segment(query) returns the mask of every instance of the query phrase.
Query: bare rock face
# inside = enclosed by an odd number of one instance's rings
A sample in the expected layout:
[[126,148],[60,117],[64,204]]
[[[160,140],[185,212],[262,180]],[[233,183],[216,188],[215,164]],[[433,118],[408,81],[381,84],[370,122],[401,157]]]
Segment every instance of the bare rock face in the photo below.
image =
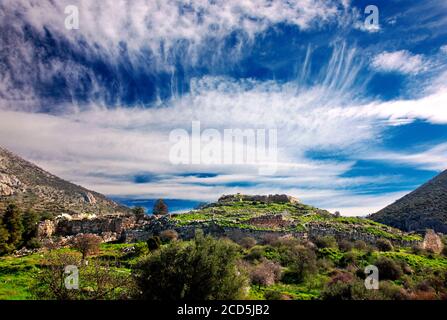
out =
[[435,253],[440,253],[443,249],[443,244],[441,239],[439,235],[437,234],[432,230],[427,230],[424,240],[422,245],[423,249],[429,250],[434,252]]
[[84,199],[87,203],[92,204],[96,204],[97,202],[94,196],[89,192],[88,192],[84,195]]
[[4,173],[0,173],[0,196],[9,196],[13,195],[16,191],[17,190],[21,188],[21,184],[20,180],[15,177],[16,176],[6,174]]

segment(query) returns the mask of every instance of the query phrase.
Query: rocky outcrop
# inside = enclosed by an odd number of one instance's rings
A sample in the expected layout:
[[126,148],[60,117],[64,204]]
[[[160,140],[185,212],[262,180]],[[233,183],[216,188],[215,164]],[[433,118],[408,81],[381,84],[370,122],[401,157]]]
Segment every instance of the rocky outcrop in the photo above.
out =
[[21,190],[21,183],[19,179],[12,175],[8,175],[0,172],[0,196],[11,196],[16,192]]
[[23,210],[31,209],[38,213],[51,213],[55,215],[59,215],[63,214],[74,215],[86,214],[93,215],[101,215],[130,213],[130,209],[115,202],[100,194],[69,182],[59,178],[14,154],[0,147],[0,211],[5,209],[8,204],[13,202],[19,204]]

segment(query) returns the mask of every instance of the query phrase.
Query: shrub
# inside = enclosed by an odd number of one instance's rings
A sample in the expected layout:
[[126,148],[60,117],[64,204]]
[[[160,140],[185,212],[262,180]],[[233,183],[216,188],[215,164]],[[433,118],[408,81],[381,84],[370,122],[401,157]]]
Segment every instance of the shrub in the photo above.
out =
[[283,249],[282,259],[284,264],[289,267],[289,272],[294,274],[297,283],[303,281],[306,276],[310,274],[314,274],[317,270],[316,257],[315,253],[312,250],[301,245],[297,245],[290,248]]
[[160,238],[163,243],[169,243],[169,242],[178,240],[179,235],[178,234],[175,230],[165,230],[160,233]]
[[393,260],[389,258],[385,257],[380,257],[375,263],[375,264],[379,271],[379,279],[384,280],[395,280],[399,279],[402,275],[402,270],[400,266]]
[[447,257],[447,245],[444,245],[444,246],[441,253],[443,256]]
[[316,237],[313,241],[315,245],[319,248],[337,248],[337,243],[336,239],[332,236],[325,236],[323,237]]
[[250,278],[252,283],[261,286],[268,286],[272,285],[277,282],[280,278],[281,274],[281,266],[277,263],[268,260],[264,260],[264,261],[257,265],[251,268],[250,272]]
[[262,244],[266,245],[270,245],[276,242],[278,239],[279,238],[278,235],[271,234],[266,234],[263,238],[262,240]]
[[244,259],[248,261],[260,261],[264,256],[264,251],[262,247],[257,246],[252,248],[251,248],[247,255],[246,255]]
[[338,242],[338,246],[341,251],[346,252],[351,251],[353,247],[352,243],[350,241],[343,239]]
[[[31,287],[31,292],[36,299],[43,300],[81,300],[118,299],[129,298],[131,293],[134,289],[130,277],[124,273],[115,271],[107,265],[101,265],[95,262],[89,264],[88,266],[82,263],[79,253],[67,252],[52,252],[44,256],[42,269],[36,276],[35,283]],[[65,282],[68,276],[72,276],[74,281],[74,269],[66,274],[66,266],[73,266],[77,268],[78,276],[78,289],[67,288]]]
[[382,251],[386,252],[387,251],[391,251],[393,250],[393,246],[391,242],[389,240],[385,239],[379,239],[376,241],[376,245],[379,250]]
[[264,293],[264,298],[267,300],[288,300],[289,297],[286,296],[280,292],[272,290],[269,290]]
[[149,250],[149,251],[153,251],[158,250],[161,246],[161,240],[159,236],[151,236],[147,241],[147,246]]
[[424,251],[424,249],[419,245],[413,245],[411,248],[411,252],[414,254],[418,255],[422,255]]
[[146,212],[145,208],[141,207],[134,207],[132,210],[132,211],[135,216],[137,220],[143,219],[145,217],[146,213]]
[[361,240],[358,240],[354,242],[354,247],[358,250],[365,250],[367,249],[367,245],[365,241]]
[[356,253],[351,251],[352,252],[346,252],[339,261],[338,264],[341,267],[346,267],[350,265],[357,265],[358,263],[359,258],[357,254]]
[[247,249],[254,247],[256,244],[257,243],[255,239],[251,237],[243,237],[239,242],[239,244],[243,247]]
[[215,239],[198,232],[193,240],[186,242],[173,242],[150,255],[137,264],[133,269],[133,273],[139,293],[138,298],[153,300],[214,300],[237,299],[243,298],[247,282],[245,277],[237,270],[236,264],[238,257],[239,246],[227,240]]
[[92,234],[79,234],[74,238],[73,242],[72,247],[77,250],[82,254],[82,259],[84,260],[90,255],[96,254],[99,252],[99,248],[102,241],[102,240],[99,236]]

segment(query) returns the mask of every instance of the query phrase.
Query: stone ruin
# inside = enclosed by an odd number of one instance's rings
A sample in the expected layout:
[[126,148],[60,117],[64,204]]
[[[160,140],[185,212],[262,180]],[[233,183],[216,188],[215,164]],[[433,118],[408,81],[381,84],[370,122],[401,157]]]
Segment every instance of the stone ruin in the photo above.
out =
[[235,194],[230,195],[224,195],[218,199],[218,203],[225,203],[245,201],[251,202],[272,203],[299,203],[299,200],[296,198],[285,194],[265,195],[251,195]]
[[252,218],[247,221],[247,223],[256,226],[261,227],[276,228],[280,228],[287,227],[291,225],[291,222],[285,219],[284,218],[282,214],[270,214]]

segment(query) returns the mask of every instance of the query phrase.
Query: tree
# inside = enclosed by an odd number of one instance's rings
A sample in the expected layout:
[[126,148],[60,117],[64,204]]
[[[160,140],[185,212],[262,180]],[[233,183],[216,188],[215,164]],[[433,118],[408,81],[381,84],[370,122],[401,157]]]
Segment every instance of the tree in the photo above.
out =
[[13,249],[17,248],[21,244],[23,231],[24,230],[22,222],[22,213],[20,209],[14,204],[10,204],[6,209],[3,218],[3,224],[9,235],[8,242],[7,242]]
[[313,250],[309,249],[302,245],[297,245],[288,249],[286,254],[287,258],[285,262],[289,267],[289,279],[292,275],[296,282],[302,282],[306,276],[306,275],[315,273],[317,269],[316,262],[316,256]]
[[393,250],[393,246],[391,242],[389,240],[385,239],[378,239],[376,242],[376,244],[377,248],[381,251],[391,251]]
[[168,214],[168,206],[164,203],[163,199],[160,199],[156,201],[154,205],[153,212],[154,215],[164,215]]
[[79,251],[82,255],[82,260],[84,260],[90,255],[95,254],[99,252],[99,248],[102,241],[102,240],[99,236],[92,234],[81,234],[77,236],[76,236],[73,243],[73,248],[74,248]]
[[23,232],[22,236],[24,245],[28,247],[34,247],[35,245],[35,240],[37,236],[39,217],[34,211],[30,210],[29,210],[24,213],[22,221],[23,225]]
[[5,228],[1,220],[0,222],[0,255],[3,255],[9,253],[11,250],[11,246],[8,244],[9,236],[8,230]]
[[153,300],[217,300],[238,299],[243,297],[247,282],[245,277],[238,270],[236,265],[239,249],[237,245],[227,240],[218,240],[199,232],[191,242],[181,242],[175,241],[155,252],[147,257],[134,267],[133,272],[137,286],[141,294],[138,298]]
[[269,260],[265,260],[250,269],[250,278],[252,283],[261,286],[261,285],[265,286],[269,286],[274,284],[280,279],[281,275],[281,266],[277,263],[273,262]]
[[132,210],[132,211],[134,214],[137,220],[139,220],[143,218],[144,218],[144,217],[146,213],[146,212],[145,208],[141,207],[134,207]]

